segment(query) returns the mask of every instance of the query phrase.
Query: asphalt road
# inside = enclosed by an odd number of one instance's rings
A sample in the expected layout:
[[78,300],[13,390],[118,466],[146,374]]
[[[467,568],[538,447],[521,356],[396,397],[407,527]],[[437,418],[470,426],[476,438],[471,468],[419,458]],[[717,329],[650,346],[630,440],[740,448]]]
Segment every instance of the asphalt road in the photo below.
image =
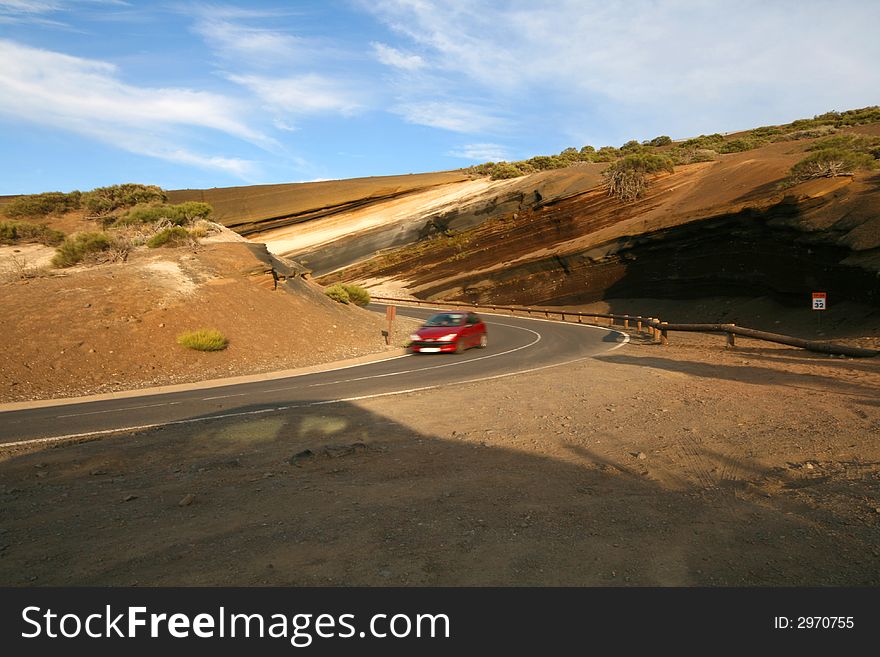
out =
[[[11,411],[0,413],[0,445],[38,439],[61,440],[69,437],[179,423],[198,422],[226,416],[258,415],[288,408],[312,406],[427,389],[489,379],[570,362],[608,351],[620,345],[626,338],[621,333],[582,325],[482,314],[488,330],[489,347],[471,349],[462,354],[412,354],[352,367],[271,380],[179,392],[85,402],[67,405]],[[424,309],[398,307],[399,315],[424,318],[436,311]]]

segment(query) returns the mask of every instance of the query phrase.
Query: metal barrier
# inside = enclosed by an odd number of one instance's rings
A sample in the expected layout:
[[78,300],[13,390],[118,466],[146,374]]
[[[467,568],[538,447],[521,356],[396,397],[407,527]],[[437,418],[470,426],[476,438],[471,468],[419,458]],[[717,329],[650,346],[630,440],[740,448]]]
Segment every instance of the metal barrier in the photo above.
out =
[[432,301],[387,297],[371,296],[372,301],[431,306],[457,307],[509,312],[515,317],[518,312],[530,317],[542,315],[548,319],[559,316],[560,321],[575,321],[582,324],[584,319],[591,319],[594,324],[601,325],[599,319],[610,320],[608,326],[613,326],[616,321],[620,321],[624,329],[634,329],[639,332],[648,332],[656,342],[664,345],[668,344],[668,332],[673,331],[686,332],[719,333],[726,334],[727,346],[734,347],[736,335],[764,341],[802,348],[814,352],[855,357],[875,357],[880,355],[880,350],[853,347],[802,339],[729,324],[671,324],[652,317],[622,314],[586,313],[557,309],[526,306],[507,306],[492,304],[477,304],[436,300]]

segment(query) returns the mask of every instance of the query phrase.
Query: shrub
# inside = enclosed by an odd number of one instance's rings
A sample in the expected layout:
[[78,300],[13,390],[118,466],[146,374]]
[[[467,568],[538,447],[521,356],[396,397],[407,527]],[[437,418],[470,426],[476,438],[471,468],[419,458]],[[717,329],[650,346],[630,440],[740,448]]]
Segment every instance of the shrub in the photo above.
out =
[[833,126],[825,125],[814,128],[794,131],[785,133],[774,137],[774,141],[790,141],[813,138],[822,137],[836,133],[838,129]]
[[2,221],[0,224],[0,243],[12,244],[18,242],[35,242],[44,244],[48,246],[55,246],[61,244],[65,237],[64,233],[50,228],[44,224],[37,225],[29,222],[19,221]]
[[128,183],[98,188],[83,194],[82,204],[88,212],[94,215],[105,215],[118,210],[128,208],[140,204],[164,203],[168,198],[165,193],[159,186]]
[[841,149],[858,153],[871,154],[876,147],[880,144],[880,137],[872,137],[867,135],[857,134],[841,134],[818,140],[807,149],[807,151],[818,151],[828,149]]
[[360,286],[352,284],[341,284],[347,294],[351,303],[363,307],[369,304],[371,300],[369,292],[364,288]]
[[90,256],[109,250],[113,244],[107,233],[99,232],[83,232],[67,237],[61,244],[52,260],[53,265],[60,268],[72,266],[76,264]]
[[648,175],[662,171],[672,172],[674,168],[671,159],[659,155],[647,154],[635,154],[624,157],[607,168],[603,173],[609,184],[609,195],[616,196],[625,201],[631,201],[641,196],[646,188]]
[[650,140],[649,145],[654,147],[658,147],[668,145],[672,143],[671,137],[664,135],[662,135]]
[[716,150],[717,152],[724,141],[724,136],[718,133],[716,133],[709,135],[701,135],[696,138],[690,139],[684,142],[682,146]]
[[759,147],[768,142],[763,139],[744,137],[722,142],[715,150],[720,153],[730,153],[748,151]]
[[795,183],[814,178],[843,176],[852,175],[856,170],[873,168],[875,164],[874,158],[870,155],[838,148],[827,148],[815,152],[793,166],[790,171],[789,182]]
[[754,138],[762,139],[779,135],[782,131],[778,126],[763,126],[762,127],[756,128],[750,131],[749,135]]
[[219,232],[215,224],[203,219],[199,219],[195,224],[193,228],[190,229],[190,236],[195,239],[200,239]]
[[525,172],[512,163],[506,162],[501,162],[494,165],[490,171],[490,175],[493,180],[508,179],[518,177],[525,175]]
[[569,147],[562,150],[557,157],[564,167],[581,160],[581,156],[578,150],[573,147]]
[[[569,162],[559,158],[558,156],[534,156],[525,162],[536,170],[548,170],[566,167],[569,163]],[[521,166],[517,166],[518,169],[522,170]]]
[[161,230],[152,237],[146,241],[146,245],[150,248],[156,248],[164,246],[174,247],[183,245],[191,242],[191,237],[189,231],[185,228],[181,226],[173,226]]
[[341,284],[334,284],[324,291],[328,297],[340,303],[347,304],[351,302],[351,299],[345,286]]
[[179,226],[192,223],[200,219],[205,219],[211,215],[213,209],[208,203],[194,202],[186,202],[178,205],[146,205],[142,204],[132,207],[126,214],[115,221],[115,226],[126,226],[153,223],[166,222],[172,225]]
[[591,156],[594,162],[610,162],[619,157],[619,151],[615,147],[609,146],[603,146]]
[[677,147],[665,153],[675,165],[713,161],[718,158],[716,151],[709,149],[704,149],[693,147],[681,147]]
[[643,150],[642,144],[636,140],[630,140],[621,146],[619,150],[625,153],[637,153]]
[[217,330],[211,329],[200,329],[193,331],[189,331],[182,333],[177,336],[177,343],[182,346],[192,349],[202,351],[219,351],[225,349],[228,345],[228,339],[221,333]]
[[49,192],[18,197],[4,207],[3,211],[9,218],[24,217],[43,217],[55,214],[59,214],[80,208],[82,192],[74,191],[69,193],[57,192]]

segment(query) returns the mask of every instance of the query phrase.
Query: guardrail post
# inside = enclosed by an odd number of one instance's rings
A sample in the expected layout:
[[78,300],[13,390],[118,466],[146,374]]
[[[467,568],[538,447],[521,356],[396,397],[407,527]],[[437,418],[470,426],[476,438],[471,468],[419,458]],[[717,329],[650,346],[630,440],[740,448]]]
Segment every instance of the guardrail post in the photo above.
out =
[[668,344],[668,336],[667,329],[665,328],[668,324],[668,322],[661,322],[661,336],[660,340],[662,345],[667,346]]
[[623,321],[624,322],[623,325],[625,329],[628,329],[629,327],[629,318],[630,317],[626,316]]
[[[726,346],[729,348],[735,348],[735,334],[732,332],[727,332],[727,341]],[[734,328],[735,324],[732,324],[730,326]]]
[[637,321],[637,332],[641,333],[642,331],[642,320],[640,317]]

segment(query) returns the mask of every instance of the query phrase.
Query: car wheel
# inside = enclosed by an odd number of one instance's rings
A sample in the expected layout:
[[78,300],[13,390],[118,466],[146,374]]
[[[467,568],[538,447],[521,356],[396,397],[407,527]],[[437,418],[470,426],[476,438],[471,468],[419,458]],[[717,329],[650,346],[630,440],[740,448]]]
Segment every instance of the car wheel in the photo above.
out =
[[482,349],[487,347],[488,343],[488,341],[487,334],[482,334],[480,337],[479,345],[478,346]]
[[456,342],[455,348],[455,352],[456,354],[460,354],[464,352],[465,351],[465,347],[464,342],[460,337]]

